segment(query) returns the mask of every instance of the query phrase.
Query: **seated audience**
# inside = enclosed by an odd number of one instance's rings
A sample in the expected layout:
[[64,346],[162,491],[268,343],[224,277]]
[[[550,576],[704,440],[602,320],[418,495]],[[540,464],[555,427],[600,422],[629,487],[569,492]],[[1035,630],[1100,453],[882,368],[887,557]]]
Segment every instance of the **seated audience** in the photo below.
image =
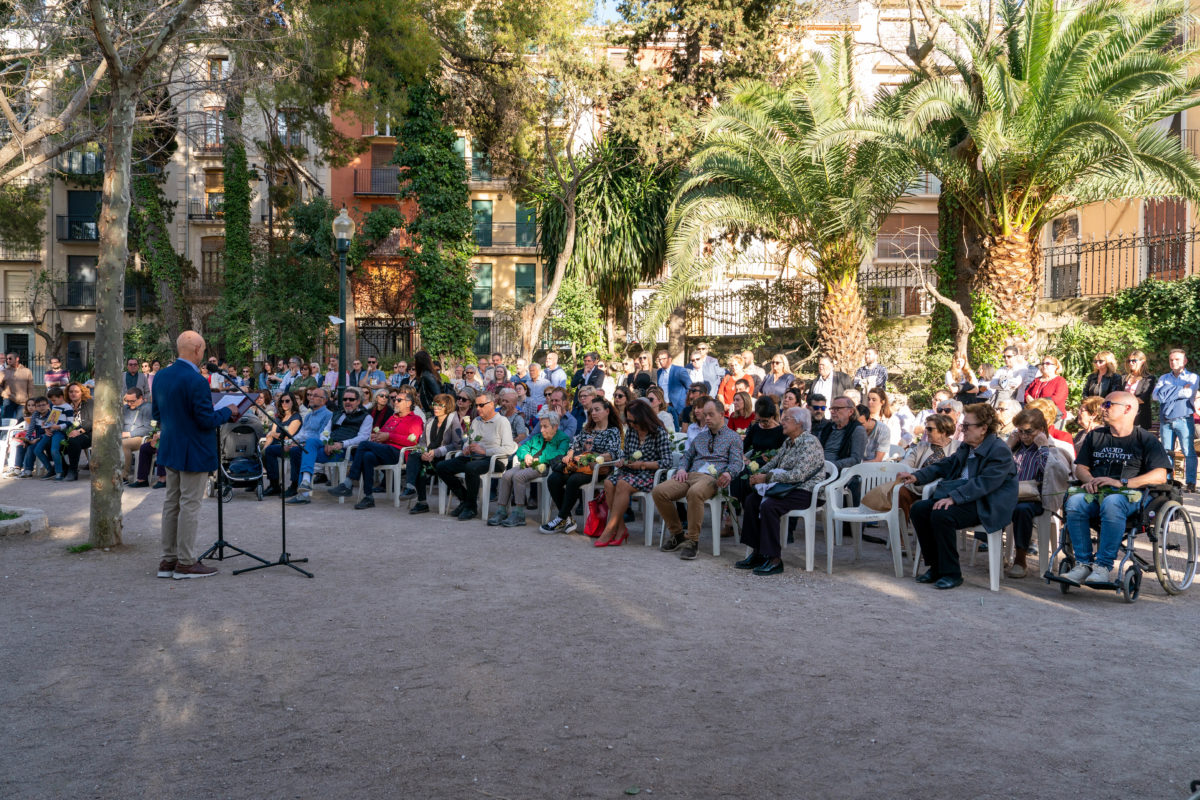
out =
[[122,482],[129,481],[133,468],[133,461],[145,439],[151,433],[151,406],[146,401],[142,390],[135,386],[126,390],[123,401],[121,442],[124,456],[121,477]]
[[368,410],[372,420],[372,428],[381,428],[392,415],[392,400],[389,393],[385,388],[374,392],[374,402]]
[[[696,558],[705,502],[716,495],[718,489],[727,487],[743,467],[743,441],[725,425],[723,404],[713,398],[706,398],[700,406],[696,422],[706,426],[688,447],[683,456],[683,468],[653,489],[652,496],[659,514],[663,517],[668,531],[661,548],[664,552],[679,551],[681,559],[688,560]],[[687,529],[684,533],[674,502],[687,497]]]
[[1054,439],[1063,443],[1073,454],[1074,448],[1073,438],[1066,432],[1054,426],[1060,414],[1058,408],[1049,398],[1035,398],[1025,404],[1025,408],[1033,408],[1041,411],[1049,427],[1049,435]]
[[668,409],[664,390],[660,387],[655,385],[648,388],[645,395],[645,399],[662,423],[665,430],[669,433],[676,432],[675,418]]
[[754,409],[754,404],[749,394],[744,391],[739,391],[733,397],[730,413],[727,423],[731,430],[740,434],[746,431],[755,420]]
[[[1137,498],[1126,492],[1167,482],[1174,466],[1159,440],[1143,428],[1136,426],[1137,398],[1128,392],[1118,391],[1108,395],[1103,406],[1105,425],[1092,431],[1084,440],[1075,461],[1075,476],[1082,484],[1082,492],[1068,494],[1064,506],[1065,521],[1076,564],[1061,578],[1071,583],[1108,584],[1116,578],[1114,566],[1124,535],[1127,517],[1150,501],[1151,494],[1143,490]],[[1098,517],[1100,522],[1098,549],[1093,552],[1090,521]]]
[[[787,438],[778,452],[749,479],[752,490],[748,493],[744,506],[741,540],[753,552],[735,564],[735,568],[752,570],[757,575],[769,575],[782,573],[780,521],[789,511],[810,507],[812,499],[812,490],[821,477],[825,461],[822,445],[809,431],[811,422],[808,410],[797,406],[782,412],[782,428]],[[765,493],[769,487],[773,491],[769,497]]]
[[831,423],[826,415],[828,408],[828,401],[826,397],[818,393],[809,393],[806,399],[806,408],[810,411],[811,427],[811,433],[818,435],[821,429]]
[[1061,369],[1061,364],[1057,358],[1047,355],[1041,360],[1039,373],[1037,378],[1029,382],[1024,395],[1025,405],[1028,406],[1031,400],[1039,398],[1046,398],[1052,401],[1057,409],[1059,417],[1065,417],[1069,388],[1066,381],[1059,373]]
[[1045,418],[1038,409],[1026,408],[1014,417],[1015,432],[1008,441],[1017,469],[1017,478],[1020,483],[1018,503],[1015,507],[1011,523],[1014,543],[1014,562],[1005,573],[1009,578],[1024,578],[1027,573],[1027,556],[1030,552],[1035,518],[1043,513],[1042,495],[1048,462],[1052,458],[1066,460],[1064,456],[1051,443]]
[[[960,443],[954,439],[955,424],[949,416],[934,414],[925,420],[924,436],[909,450],[901,462],[913,473],[953,455]],[[898,506],[904,514],[906,521],[910,521],[910,510],[913,503],[920,499],[924,484],[903,485],[898,494]]]
[[602,475],[610,466],[580,462],[581,456],[600,457],[610,464],[618,459],[622,451],[623,423],[615,415],[611,403],[601,398],[596,398],[589,403],[589,420],[572,442],[570,448],[557,466],[548,472],[547,487],[558,510],[557,515],[539,529],[543,534],[572,533],[578,529],[572,514],[582,495],[582,487],[590,482],[594,470],[600,470]]
[[488,474],[492,456],[502,456],[505,460],[498,462],[501,467],[517,448],[512,436],[512,429],[508,419],[498,412],[493,395],[485,392],[478,395],[475,401],[477,415],[470,424],[470,440],[464,445],[461,455],[446,459],[437,465],[436,472],[446,490],[459,499],[459,505],[451,514],[462,522],[478,517],[478,499],[483,476]]
[[490,526],[521,527],[526,525],[525,508],[528,499],[530,483],[540,477],[548,476],[549,472],[564,456],[570,445],[570,439],[557,428],[560,418],[557,412],[548,411],[538,421],[538,427],[517,449],[515,455],[516,465],[505,470],[499,481],[496,510],[486,523]]
[[427,492],[428,476],[449,453],[461,449],[463,441],[463,432],[455,408],[455,398],[448,394],[437,394],[432,403],[432,416],[425,424],[424,447],[409,452],[404,473],[406,486],[400,497],[416,497],[416,501],[410,509],[409,514],[428,513]]
[[299,432],[295,434],[295,441],[273,442],[264,450],[264,469],[267,474],[269,485],[266,495],[277,495],[282,491],[279,461],[282,455],[290,459],[290,485],[286,491],[286,496],[290,498],[296,496],[302,460],[306,451],[311,450],[315,454],[317,449],[323,444],[321,440],[322,433],[328,426],[333,414],[332,410],[326,406],[327,391],[323,386],[308,391],[308,397],[311,408],[308,416],[304,418]]
[[963,410],[963,442],[954,454],[913,473],[904,473],[899,477],[904,483],[921,485],[940,480],[931,498],[918,501],[911,506],[911,517],[928,570],[917,578],[918,583],[932,583],[938,589],[951,589],[963,584],[957,548],[957,531],[981,525],[988,531],[999,531],[1011,522],[1018,499],[1017,469],[1010,450],[998,437],[999,421],[996,411],[988,404],[974,403]]
[[1072,440],[1077,453],[1083,441],[1091,431],[1102,426],[1104,422],[1103,410],[1104,396],[1084,396],[1077,414],[1077,421],[1081,429]]
[[872,417],[869,407],[865,405],[857,405],[856,410],[856,419],[866,432],[867,436],[863,459],[866,462],[881,462],[886,460],[890,443],[890,429],[880,421]]
[[415,391],[406,386],[401,388],[393,405],[393,412],[386,418],[381,426],[374,427],[367,440],[360,443],[356,448],[347,477],[341,483],[327,489],[334,496],[347,497],[352,494],[353,481],[361,479],[363,496],[354,508],[360,510],[374,507],[373,495],[375,488],[374,470],[378,467],[399,464],[403,448],[417,448],[421,443],[423,430],[420,418],[414,411]]
[[656,471],[671,464],[671,438],[660,420],[646,403],[634,402],[626,410],[626,432],[623,452],[619,457],[618,465],[603,484],[609,511],[605,528],[593,546],[600,547],[621,545],[629,535],[623,518],[634,493],[652,491]]
[[356,387],[348,387],[342,391],[342,410],[333,413],[332,417],[321,432],[321,438],[318,442],[307,441],[300,459],[298,492],[287,501],[293,504],[303,504],[311,502],[312,476],[317,464],[344,461],[350,449],[368,440],[373,428],[371,417],[362,406],[362,390]]
[[[517,444],[522,444],[529,435],[529,428],[526,419],[517,407],[518,399],[518,394],[516,389],[509,387],[501,389],[496,395],[500,412],[509,420],[513,441]],[[502,366],[495,369],[503,369]]]
[[785,391],[790,388],[795,378],[791,373],[787,357],[782,354],[777,354],[772,357],[769,365],[770,371],[763,379],[759,388],[760,394],[770,396],[778,402]]

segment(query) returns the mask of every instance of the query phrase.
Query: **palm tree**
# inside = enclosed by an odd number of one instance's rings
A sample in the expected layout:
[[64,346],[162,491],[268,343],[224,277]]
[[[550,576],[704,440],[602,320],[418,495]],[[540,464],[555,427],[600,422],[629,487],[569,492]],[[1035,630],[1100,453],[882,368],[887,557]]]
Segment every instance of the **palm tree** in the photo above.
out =
[[892,97],[900,112],[890,118],[876,117],[831,124],[822,133],[816,151],[843,147],[847,141],[878,142],[908,151],[915,164],[937,176],[980,233],[981,263],[967,278],[972,297],[990,303],[999,320],[1021,336],[1030,334],[1042,282],[1038,236],[1044,224],[1070,209],[1090,203],[1120,198],[1178,196],[1200,199],[1200,165],[1159,122],[1200,103],[1200,78],[1188,74],[1195,61],[1196,47],[1176,40],[1190,19],[1186,3],[1179,0],[1146,3],[1117,0],[999,0],[1000,21],[937,11],[956,35],[952,41],[938,43],[939,52],[953,68],[950,73],[912,82]]
[[[675,170],[671,166],[653,165],[640,158],[636,147],[618,136],[605,136],[592,153],[594,168],[581,181],[576,202],[576,236],[568,271],[583,278],[596,294],[600,303],[606,310],[609,347],[613,345],[613,324],[618,314],[626,310],[631,293],[640,283],[658,278],[664,269],[666,256],[666,220],[673,194]],[[565,215],[561,206],[535,194],[541,217],[541,242],[543,262],[549,266],[556,263],[565,237]]]
[[650,336],[687,296],[708,284],[715,268],[734,267],[765,259],[783,268],[794,255],[808,262],[823,291],[818,320],[818,348],[842,365],[859,364],[867,343],[867,320],[857,285],[858,269],[872,250],[876,232],[912,177],[912,165],[904,155],[874,142],[846,142],[825,148],[820,157],[814,157],[810,139],[821,125],[865,114],[865,104],[854,79],[854,44],[849,34],[834,38],[828,56],[817,54],[801,69],[796,81],[780,89],[758,82],[741,84],[701,121],[700,142],[681,183],[670,220],[668,254],[670,274],[654,298],[641,326]]

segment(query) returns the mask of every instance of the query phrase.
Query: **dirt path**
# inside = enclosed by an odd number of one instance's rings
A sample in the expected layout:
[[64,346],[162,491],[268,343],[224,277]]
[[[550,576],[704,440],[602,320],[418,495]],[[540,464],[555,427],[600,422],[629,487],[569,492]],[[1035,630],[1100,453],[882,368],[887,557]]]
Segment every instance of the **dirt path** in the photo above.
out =
[[[0,542],[0,798],[618,798],[637,787],[644,796],[675,798],[1187,798],[1187,782],[1200,776],[1199,591],[1168,599],[1152,577],[1134,606],[1096,591],[1062,595],[1039,580],[1005,581],[999,595],[986,591],[986,558],[967,570],[967,586],[944,594],[892,576],[884,548],[870,545],[858,564],[849,545],[837,551],[834,576],[801,571],[802,548],[787,549],[785,575],[760,579],[730,568],[742,549],[732,545],[688,563],[642,546],[637,527],[625,547],[596,550],[582,537],[547,536],[377,508],[358,512],[325,496],[289,517],[289,550],[310,559],[313,581],[281,568],[232,577],[245,557],[218,564],[222,574],[202,581],[156,580],[161,492],[126,492],[126,546],[119,552],[66,553],[86,538],[87,486],[2,480],[0,502],[48,509],[50,534]],[[226,509],[231,541],[270,558],[278,555],[278,506],[239,495]],[[205,503],[205,524],[215,526],[215,504]]]

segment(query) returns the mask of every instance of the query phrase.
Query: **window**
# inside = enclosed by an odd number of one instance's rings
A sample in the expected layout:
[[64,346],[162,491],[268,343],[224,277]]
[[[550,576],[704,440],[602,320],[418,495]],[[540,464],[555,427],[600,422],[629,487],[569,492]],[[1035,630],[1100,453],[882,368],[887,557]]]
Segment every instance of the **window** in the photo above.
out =
[[222,213],[223,209],[223,180],[224,174],[223,169],[207,169],[205,173],[205,213],[210,215]]
[[67,191],[67,200],[66,241],[94,241],[99,239],[98,228],[98,217],[101,200],[101,191]]
[[472,300],[472,310],[492,310],[493,265],[488,263],[474,264],[475,278]]
[[517,263],[515,267],[515,304],[518,309],[533,303],[536,302],[536,279],[537,265],[533,263]]
[[476,331],[476,338],[474,352],[477,355],[485,355],[492,352],[491,337],[491,319],[484,317],[479,317],[474,320]]
[[302,147],[302,127],[299,121],[298,112],[294,109],[281,109],[277,118],[277,128],[279,140],[285,147]]
[[472,207],[474,222],[474,232],[475,244],[479,247],[492,247],[492,238],[493,200],[472,200]]
[[492,167],[491,162],[482,146],[481,142],[475,141],[472,144],[472,158],[470,179],[476,181],[488,181],[492,180]]
[[228,78],[229,74],[229,62],[227,57],[223,56],[210,56],[207,60],[208,70],[208,80],[214,82],[222,81]]
[[67,265],[67,280],[65,288],[65,295],[59,297],[60,304],[70,307],[90,307],[96,304],[96,287],[98,258],[94,256],[68,256]]
[[537,234],[536,209],[522,204],[517,204],[516,211],[515,245],[519,247],[537,247]]
[[201,241],[201,261],[200,278],[202,286],[216,286],[223,284],[224,270],[224,253],[225,241],[223,237],[203,237]]
[[201,123],[199,147],[204,150],[220,150],[223,146],[223,121],[224,109],[220,107],[211,107],[203,110],[201,117]]

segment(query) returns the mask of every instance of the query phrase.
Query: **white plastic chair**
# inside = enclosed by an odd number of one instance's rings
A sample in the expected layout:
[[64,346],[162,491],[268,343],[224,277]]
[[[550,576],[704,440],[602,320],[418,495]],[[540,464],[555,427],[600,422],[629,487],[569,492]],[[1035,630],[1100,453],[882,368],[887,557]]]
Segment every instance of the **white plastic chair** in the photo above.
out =
[[[546,473],[530,481],[529,486],[538,486],[538,509],[540,516],[540,520],[543,525],[549,522],[550,516],[550,502],[548,486],[546,480],[549,473],[548,469]],[[515,452],[510,459],[508,464],[509,468],[514,468],[519,466]]]
[[856,559],[861,557],[862,524],[868,522],[884,522],[887,526],[896,577],[903,577],[901,546],[902,517],[897,500],[900,484],[892,488],[890,511],[879,512],[863,507],[845,507],[843,490],[853,478],[858,477],[861,485],[861,497],[875,487],[892,481],[911,470],[907,465],[890,462],[870,462],[856,465],[842,472],[836,480],[826,486],[826,506],[825,523],[827,530],[833,531],[833,526],[845,522],[851,523],[854,540]]
[[0,458],[0,468],[6,468],[13,465],[9,464],[10,458],[15,461],[15,448],[11,447],[13,440],[13,435],[24,427],[23,421],[13,418],[4,418],[0,423],[0,447],[3,451],[3,455]]
[[[400,450],[400,460],[394,465],[377,466],[373,472],[383,474],[385,482],[385,494],[393,497],[394,507],[398,508],[400,504],[400,496],[402,481],[408,455],[415,447],[405,447]],[[361,500],[363,493],[363,482],[368,479],[364,474],[360,479],[356,497]],[[371,476],[372,481],[376,478]]]
[[[510,456],[499,454],[495,454],[489,457],[488,471],[481,475],[480,496],[478,502],[480,517],[486,520],[488,515],[491,487],[491,481],[495,476],[497,464],[503,464]],[[450,492],[443,483],[439,490],[439,514],[445,515]],[[465,477],[465,474],[460,472],[458,475]],[[453,455],[460,455],[461,451]]]
[[[322,470],[327,477],[331,486],[336,486],[346,479],[357,445],[353,445],[345,451],[345,455],[340,461],[315,463],[315,467]],[[345,503],[345,497],[338,497],[339,504]]]
[[[720,556],[721,524],[724,507],[729,504],[725,496],[719,492],[711,498],[704,502],[709,512],[712,537],[712,551],[714,556]],[[665,525],[665,520],[659,520],[659,540],[665,539],[666,530]],[[662,480],[669,480],[669,475],[675,472],[680,467],[673,467]],[[736,519],[731,505],[730,510],[731,516],[735,521],[735,527],[737,526]],[[675,502],[686,502],[686,497]],[[686,528],[686,519],[682,519],[682,523]],[[656,477],[655,486],[660,482]]]
[[890,444],[885,459],[885,460],[891,462],[897,462],[903,459],[905,452],[904,448],[895,444]]
[[[780,520],[780,545],[782,550],[786,545],[789,520],[799,519],[804,530],[806,565],[806,571],[812,571],[815,551],[815,534],[819,501],[822,491],[838,477],[838,469],[832,462],[826,461],[819,481],[812,489],[811,501],[808,508],[794,510],[782,516]],[[827,573],[832,574],[834,543],[834,530],[827,524],[825,531],[827,558]]]

